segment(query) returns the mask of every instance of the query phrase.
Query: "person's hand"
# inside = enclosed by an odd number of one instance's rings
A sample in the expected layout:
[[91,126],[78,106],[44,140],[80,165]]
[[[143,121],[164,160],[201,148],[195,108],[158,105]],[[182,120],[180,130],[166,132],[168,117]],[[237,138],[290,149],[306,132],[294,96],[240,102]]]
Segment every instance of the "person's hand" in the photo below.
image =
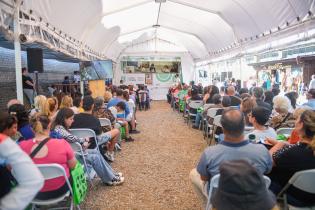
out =
[[275,139],[270,138],[266,138],[265,140],[265,144],[267,144],[274,145],[278,143],[279,142]]
[[90,145],[90,143],[88,142],[84,142],[82,146],[83,146],[83,150],[86,150]]
[[89,143],[90,142],[90,138],[88,137],[87,137],[84,139],[86,140],[84,141]]

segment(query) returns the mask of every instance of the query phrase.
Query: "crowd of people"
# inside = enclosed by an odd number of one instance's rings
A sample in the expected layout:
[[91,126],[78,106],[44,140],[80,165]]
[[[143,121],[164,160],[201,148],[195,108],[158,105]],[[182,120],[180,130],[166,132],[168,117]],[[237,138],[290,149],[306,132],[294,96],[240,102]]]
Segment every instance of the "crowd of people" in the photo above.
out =
[[[193,124],[191,128],[200,129],[207,124],[201,122],[206,120],[208,125],[212,125],[214,116],[208,117],[208,110],[214,110],[220,118],[220,128],[218,133],[207,126],[203,128],[204,132],[215,132],[215,145],[210,145],[204,150],[196,167],[190,174],[190,179],[198,195],[205,204],[210,196],[214,209],[257,209],[273,209],[277,209],[277,203],[275,198],[296,172],[315,168],[315,88],[310,88],[307,93],[307,103],[297,104],[299,94],[295,92],[281,93],[277,88],[267,91],[262,87],[242,88],[232,84],[220,89],[214,85],[206,86],[201,92],[199,87],[191,83],[190,85],[180,84],[170,88],[168,95],[169,102],[173,108],[183,112],[185,118],[192,118]],[[313,206],[315,202],[315,194],[290,186],[287,190],[287,198],[290,204],[297,206]],[[208,196],[210,180],[219,173],[224,181],[220,180],[218,188],[214,193]],[[271,179],[271,184],[268,191],[264,190],[266,184],[261,184],[264,175]],[[285,135],[276,133],[282,128],[289,128],[291,134]],[[200,101],[201,106],[197,109],[188,106],[194,101]],[[230,188],[240,186],[242,190],[232,189]],[[264,198],[257,192],[263,192]],[[249,180],[243,179],[247,177],[251,178]],[[241,205],[243,208],[236,207]]]
[[[10,100],[7,105],[7,112],[0,112],[0,177],[1,181],[0,198],[0,209],[24,209],[34,198],[47,200],[58,197],[69,190],[65,179],[61,177],[45,180],[35,164],[60,164],[65,170],[67,177],[71,180],[70,171],[75,168],[77,162],[86,163],[88,167],[93,169],[104,184],[110,186],[119,185],[123,183],[125,179],[123,173],[117,171],[111,167],[110,163],[114,161],[118,151],[121,151],[123,142],[132,142],[136,140],[131,136],[140,132],[136,128],[136,110],[142,107],[140,94],[147,94],[144,89],[134,90],[132,86],[120,87],[105,90],[104,96],[93,98],[88,90],[83,98],[80,94],[74,98],[65,94],[59,101],[57,97],[51,96],[37,95],[34,99],[34,107],[29,110],[16,99]],[[90,129],[94,131],[96,138],[89,138],[75,135],[70,129]],[[80,144],[83,150],[84,157],[72,149],[72,144]],[[109,125],[102,125],[100,119],[105,118],[110,121]],[[16,183],[13,188],[12,182]]]

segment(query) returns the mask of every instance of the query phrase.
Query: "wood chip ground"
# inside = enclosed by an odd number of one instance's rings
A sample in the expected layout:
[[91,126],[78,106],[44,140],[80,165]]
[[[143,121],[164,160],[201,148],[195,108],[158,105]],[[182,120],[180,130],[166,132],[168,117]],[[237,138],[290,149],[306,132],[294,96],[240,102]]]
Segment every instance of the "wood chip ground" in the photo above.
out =
[[139,134],[134,134],[135,142],[123,143],[123,147],[121,152],[116,153],[116,158],[112,166],[115,170],[123,172],[125,177],[125,183],[120,186],[109,187],[102,184],[98,178],[94,181],[94,187],[90,189],[85,202],[81,205],[81,209],[96,210],[148,210],[153,209],[160,210],[196,210],[203,209],[200,201],[196,195],[189,180],[189,173],[192,168],[195,167],[200,156],[206,145],[201,132],[188,127],[184,121],[182,115],[177,112],[172,111],[168,103],[164,101],[153,102],[151,109],[147,111],[137,112],[138,129],[142,132]]

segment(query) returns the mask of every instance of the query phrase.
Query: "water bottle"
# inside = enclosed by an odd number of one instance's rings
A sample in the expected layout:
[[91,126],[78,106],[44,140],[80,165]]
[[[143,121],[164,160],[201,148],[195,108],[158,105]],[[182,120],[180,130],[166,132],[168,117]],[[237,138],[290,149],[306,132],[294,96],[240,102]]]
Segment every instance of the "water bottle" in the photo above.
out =
[[250,134],[248,137],[250,142],[255,143],[256,143],[256,140],[255,142],[256,138],[255,134]]

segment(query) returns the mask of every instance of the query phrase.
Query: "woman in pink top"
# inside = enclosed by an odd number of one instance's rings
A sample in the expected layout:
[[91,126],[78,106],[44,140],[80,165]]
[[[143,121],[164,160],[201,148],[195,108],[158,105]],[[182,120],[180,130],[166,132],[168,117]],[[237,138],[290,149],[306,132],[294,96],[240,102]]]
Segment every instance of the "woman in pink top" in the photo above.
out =
[[[51,138],[38,152],[32,159],[35,164],[51,164],[56,163],[61,165],[65,170],[69,179],[70,177],[70,169],[74,168],[77,162],[71,147],[67,141],[58,139],[53,139]],[[49,138],[50,127],[51,125],[50,120],[47,115],[38,115],[34,116],[31,120],[31,126],[35,133],[35,137],[28,141],[21,141],[20,146],[27,154],[31,154],[34,149],[38,146],[38,144],[47,138]],[[65,177],[58,177],[50,180],[46,180],[44,186],[41,190],[36,197],[42,199],[49,199],[57,197],[64,193],[68,191],[68,187],[64,178]]]

